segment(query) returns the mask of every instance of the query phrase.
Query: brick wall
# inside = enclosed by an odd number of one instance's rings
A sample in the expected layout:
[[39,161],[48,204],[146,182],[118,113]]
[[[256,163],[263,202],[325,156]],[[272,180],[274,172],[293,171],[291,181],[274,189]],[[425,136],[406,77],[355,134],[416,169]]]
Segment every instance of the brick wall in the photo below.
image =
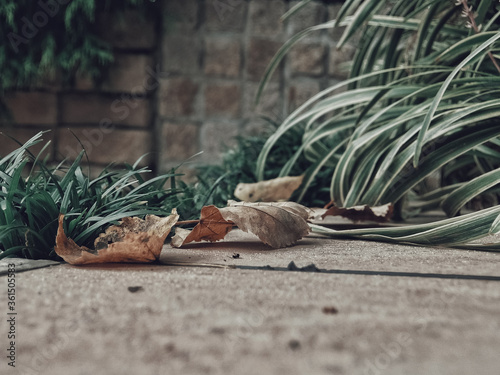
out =
[[[7,93],[4,98],[14,122],[2,122],[0,131],[24,142],[41,130],[51,130],[43,136],[45,142],[51,140],[51,146],[46,150],[51,159],[57,161],[74,158],[84,146],[92,164],[104,166],[116,161],[134,163],[140,156],[151,152],[155,121],[155,93],[159,85],[159,78],[155,78],[156,55],[160,38],[158,25],[133,12],[126,12],[121,18],[111,14],[100,14],[96,21],[104,39],[111,43],[116,53],[116,60],[104,81],[96,83],[85,77],[77,77],[72,85],[62,84],[56,79],[43,85],[35,91],[27,92],[19,91]],[[16,143],[6,137],[0,137],[0,155],[4,155],[17,147]],[[154,156],[149,155],[144,159],[143,164],[155,164]],[[39,151],[43,144],[33,150]]]
[[[225,147],[235,144],[235,136],[259,133],[265,126],[262,115],[279,121],[313,94],[346,77],[340,66],[353,55],[353,47],[347,47],[341,51],[334,49],[340,31],[326,31],[312,35],[295,47],[275,73],[258,107],[253,104],[259,82],[268,63],[283,43],[295,33],[309,26],[334,18],[342,1],[315,1],[289,21],[280,23],[280,16],[299,1],[271,0],[162,0],[165,16],[158,22],[143,19],[130,12],[122,19],[116,19],[110,14],[102,14],[98,19],[104,36],[116,49],[116,61],[105,81],[95,84],[84,78],[78,78],[73,87],[62,87],[56,83],[48,84],[35,92],[16,92],[7,94],[6,101],[13,115],[14,123],[3,123],[0,129],[23,142],[41,129],[51,129],[44,138],[53,142],[48,151],[54,160],[74,157],[81,149],[77,136],[86,149],[92,163],[102,166],[112,162],[133,162],[142,155],[148,153],[143,162],[163,172],[203,150],[203,155],[195,159],[194,163],[217,163]],[[4,155],[16,145],[5,137],[0,137],[0,155]]]

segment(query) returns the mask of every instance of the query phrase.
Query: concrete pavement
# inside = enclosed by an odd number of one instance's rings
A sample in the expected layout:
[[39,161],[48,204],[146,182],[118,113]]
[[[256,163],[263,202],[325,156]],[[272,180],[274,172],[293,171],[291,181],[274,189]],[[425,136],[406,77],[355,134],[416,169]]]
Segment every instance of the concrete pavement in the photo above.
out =
[[[423,248],[362,241],[338,240],[309,237],[290,248],[271,250],[245,233],[233,231],[225,242],[193,245],[185,249],[173,249],[165,245],[160,264],[141,265],[71,266],[66,264],[16,273],[15,280],[15,368],[8,365],[9,334],[7,290],[9,276],[0,277],[4,285],[0,300],[2,319],[0,373],[5,374],[286,374],[381,374],[492,375],[500,373],[500,254],[435,248]],[[190,266],[170,265],[186,262]]]

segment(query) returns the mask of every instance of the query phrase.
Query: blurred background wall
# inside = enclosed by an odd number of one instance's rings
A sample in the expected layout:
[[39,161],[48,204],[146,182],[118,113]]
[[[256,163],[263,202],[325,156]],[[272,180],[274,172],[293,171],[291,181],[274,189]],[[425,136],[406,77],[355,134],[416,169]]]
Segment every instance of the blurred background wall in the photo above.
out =
[[[55,161],[74,158],[84,145],[92,165],[99,166],[123,162],[133,163],[144,154],[141,164],[148,165],[158,172],[166,171],[201,151],[205,152],[193,160],[194,165],[218,162],[224,149],[235,143],[235,137],[261,133],[268,125],[263,116],[278,122],[314,94],[347,76],[341,64],[351,58],[355,48],[348,46],[339,51],[335,48],[341,32],[337,30],[318,32],[300,42],[278,68],[259,105],[255,107],[254,100],[259,82],[270,60],[286,40],[302,29],[335,18],[342,1],[316,1],[287,21],[281,22],[280,17],[299,1],[271,0],[157,0],[159,12],[157,17],[145,18],[131,11],[118,18],[108,13],[97,14],[96,24],[102,37],[114,47],[115,61],[104,80],[96,84],[91,79],[79,78],[71,85],[61,84],[56,78],[31,91],[8,91],[4,98],[13,121],[2,120],[0,131],[23,142],[41,130],[52,130],[44,135],[44,140],[51,140],[48,156]],[[0,135],[0,155],[4,155],[18,146],[10,138]]]

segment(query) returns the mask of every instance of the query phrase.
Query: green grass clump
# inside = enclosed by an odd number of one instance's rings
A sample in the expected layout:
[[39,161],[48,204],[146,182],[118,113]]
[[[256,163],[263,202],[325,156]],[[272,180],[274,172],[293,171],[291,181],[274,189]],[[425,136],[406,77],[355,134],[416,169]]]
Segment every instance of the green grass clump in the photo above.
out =
[[79,245],[92,247],[94,238],[108,226],[127,216],[162,215],[169,215],[173,207],[179,203],[178,190],[172,187],[165,189],[165,183],[174,181],[178,174],[172,173],[150,178],[151,171],[144,167],[138,167],[139,160],[133,165],[126,165],[119,171],[104,169],[97,178],[91,179],[83,173],[81,163],[84,150],[70,166],[63,163],[53,168],[47,167],[45,163],[30,152],[29,148],[42,141],[40,132],[23,145],[0,160],[0,258],[15,256],[36,259],[60,259],[53,250],[58,226],[58,217],[60,213],[65,214],[65,233]]

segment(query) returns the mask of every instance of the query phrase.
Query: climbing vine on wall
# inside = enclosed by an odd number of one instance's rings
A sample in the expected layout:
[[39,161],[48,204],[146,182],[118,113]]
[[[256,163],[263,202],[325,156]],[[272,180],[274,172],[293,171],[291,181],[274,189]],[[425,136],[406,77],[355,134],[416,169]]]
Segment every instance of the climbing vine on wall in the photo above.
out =
[[8,89],[31,88],[56,78],[64,83],[70,82],[79,74],[95,79],[99,79],[113,60],[113,51],[111,46],[101,38],[105,26],[97,22],[98,15],[103,12],[119,13],[127,9],[133,9],[146,13],[155,13],[158,4],[151,0],[0,0],[0,72],[0,93]]

